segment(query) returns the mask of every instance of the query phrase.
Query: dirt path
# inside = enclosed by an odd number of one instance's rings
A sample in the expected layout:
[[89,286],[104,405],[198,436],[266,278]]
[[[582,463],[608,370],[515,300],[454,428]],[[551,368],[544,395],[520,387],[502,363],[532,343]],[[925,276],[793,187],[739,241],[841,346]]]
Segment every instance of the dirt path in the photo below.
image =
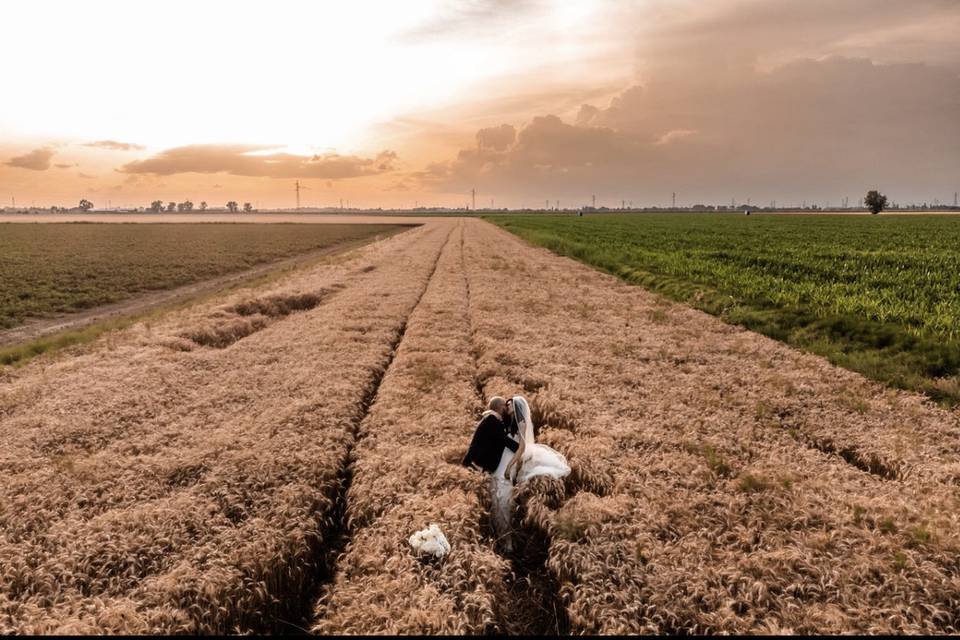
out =
[[340,243],[322,249],[259,265],[247,270],[232,273],[171,289],[149,292],[126,300],[81,311],[47,318],[31,319],[18,326],[0,331],[0,348],[12,346],[66,331],[77,330],[104,321],[139,315],[161,307],[186,302],[275,272],[291,270],[310,264],[321,258],[344,253],[370,242],[370,238]]

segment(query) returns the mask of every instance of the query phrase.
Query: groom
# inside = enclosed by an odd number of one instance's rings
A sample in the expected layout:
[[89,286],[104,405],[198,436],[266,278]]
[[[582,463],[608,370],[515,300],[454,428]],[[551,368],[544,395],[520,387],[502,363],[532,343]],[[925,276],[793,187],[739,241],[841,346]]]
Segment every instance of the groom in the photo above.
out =
[[512,404],[501,397],[495,396],[488,402],[488,407],[477,426],[468,450],[463,459],[462,464],[468,467],[481,469],[490,474],[490,485],[494,528],[499,538],[503,540],[504,551],[513,551],[509,533],[511,512],[512,484],[508,478],[513,456],[519,445],[510,435],[518,431],[514,420]]

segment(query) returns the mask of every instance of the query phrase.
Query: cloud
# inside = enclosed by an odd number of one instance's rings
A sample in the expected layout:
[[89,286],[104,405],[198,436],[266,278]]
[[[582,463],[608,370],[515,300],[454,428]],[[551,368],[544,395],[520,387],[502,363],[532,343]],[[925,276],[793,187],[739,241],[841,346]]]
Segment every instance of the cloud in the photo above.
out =
[[78,165],[74,164],[62,163],[53,164],[56,168],[63,169],[71,168]]
[[518,19],[534,12],[546,3],[542,0],[447,0],[436,15],[400,35],[400,40],[413,42],[440,37],[457,37],[466,34],[475,34],[496,31],[517,23]]
[[50,160],[55,154],[54,150],[48,147],[42,147],[29,152],[23,155],[12,158],[4,164],[8,166],[26,169],[41,171],[46,170],[50,168]]
[[667,132],[660,136],[654,144],[663,145],[675,142],[696,134],[698,130],[684,129],[675,129]]
[[374,157],[368,158],[331,153],[309,156],[304,156],[275,152],[276,146],[226,144],[222,145],[210,144],[178,147],[166,150],[149,158],[128,163],[122,166],[118,171],[135,174],[170,175],[184,173],[225,173],[240,176],[254,177],[339,179],[375,175],[392,171],[398,155],[391,151],[384,151]]
[[96,176],[88,174],[82,172],[78,172],[78,176],[84,179],[94,179],[97,177]]
[[498,151],[504,151],[513,144],[516,139],[516,131],[514,127],[508,124],[504,124],[497,127],[484,128],[479,130],[476,135],[478,147],[482,149],[492,149]]
[[142,145],[114,141],[112,140],[102,140],[84,144],[83,146],[121,151],[142,150],[146,148]]
[[[605,107],[584,106],[571,124],[554,115],[536,117],[518,131],[512,144],[494,136],[497,144],[478,144],[477,149],[463,149],[451,160],[433,163],[411,176],[424,187],[460,193],[475,187],[485,192],[523,197],[531,193],[587,199],[597,191],[610,197],[660,202],[670,191],[682,191],[688,201],[723,202],[734,196],[768,200],[837,198],[877,185],[892,191],[895,199],[919,197],[933,189],[953,191],[960,168],[960,77],[950,71],[922,64],[876,64],[868,60],[835,57],[821,60],[797,60],[768,72],[751,69],[722,77],[710,76],[692,82],[667,76],[625,90]],[[488,139],[487,130],[480,130],[477,142]]]
[[955,35],[960,23],[960,4],[954,0],[846,0],[839,2],[831,0],[648,0],[635,8],[637,54],[639,63],[647,72],[694,73],[710,68],[715,73],[737,73],[740,68],[757,66],[767,70],[796,59],[835,56],[867,58],[882,63],[925,62],[960,70],[960,45]]
[[[653,203],[668,201],[674,189],[689,201],[729,202],[731,196],[761,200],[839,199],[871,186],[883,186],[899,201],[952,197],[960,170],[960,121],[960,66],[960,1],[951,0],[645,0],[604,9],[604,13],[623,14],[609,30],[611,39],[632,41],[636,75],[631,83],[622,83],[614,98],[589,96],[576,103],[525,100],[506,111],[488,100],[474,102],[515,128],[515,138],[496,139],[488,117],[474,117],[475,145],[464,131],[456,148],[413,172],[398,176],[393,188],[463,194],[473,188],[506,200],[562,197],[588,203],[591,195]],[[462,36],[456,17],[496,7],[496,3],[466,3],[449,12],[443,28]],[[527,84],[512,95],[543,90],[542,79]],[[497,15],[477,15],[478,23],[497,26]]]

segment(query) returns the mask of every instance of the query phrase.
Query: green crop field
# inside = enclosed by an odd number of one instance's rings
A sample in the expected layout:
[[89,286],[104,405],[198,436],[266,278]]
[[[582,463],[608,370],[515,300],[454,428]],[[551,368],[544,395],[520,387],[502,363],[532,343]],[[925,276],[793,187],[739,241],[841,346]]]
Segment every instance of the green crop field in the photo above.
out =
[[0,329],[15,326],[30,318],[80,310],[122,300],[150,290],[166,289],[249,268],[256,265],[345,242],[358,240],[401,229],[396,225],[338,224],[36,224],[0,223]]
[[828,357],[833,362],[897,387],[924,391],[932,397],[954,405],[960,397],[960,216],[880,216],[669,214],[611,215],[583,216],[489,216],[490,220],[531,242],[595,266],[627,280],[791,344]]

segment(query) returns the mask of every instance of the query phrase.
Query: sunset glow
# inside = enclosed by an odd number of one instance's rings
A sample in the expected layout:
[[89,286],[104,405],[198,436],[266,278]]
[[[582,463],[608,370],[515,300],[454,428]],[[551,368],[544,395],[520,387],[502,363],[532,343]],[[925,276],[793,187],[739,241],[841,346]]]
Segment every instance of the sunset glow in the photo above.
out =
[[[84,196],[103,206],[142,206],[153,199],[255,200],[263,207],[293,206],[292,180],[304,180],[306,205],[329,206],[344,198],[357,206],[462,205],[471,188],[507,207],[554,198],[581,205],[595,193],[608,204],[626,199],[654,205],[678,190],[686,201],[835,199],[877,183],[904,201],[950,197],[960,168],[960,54],[955,38],[960,12],[957,2],[761,2],[753,0],[603,2],[418,0],[414,2],[134,3],[114,1],[5,3],[0,14],[8,28],[0,41],[6,97],[0,104],[0,204],[73,205]],[[515,137],[503,148],[478,148],[478,130],[511,126]],[[882,149],[897,149],[898,159],[880,156]]]

